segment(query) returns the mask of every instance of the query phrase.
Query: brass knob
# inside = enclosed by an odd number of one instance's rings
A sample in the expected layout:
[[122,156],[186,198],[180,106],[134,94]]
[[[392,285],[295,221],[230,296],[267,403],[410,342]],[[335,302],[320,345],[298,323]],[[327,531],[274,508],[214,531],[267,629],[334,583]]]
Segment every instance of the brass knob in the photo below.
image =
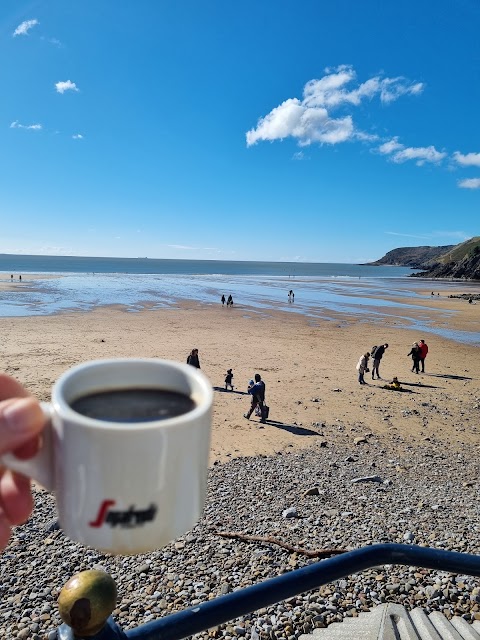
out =
[[102,629],[115,607],[117,598],[117,589],[114,581],[110,575],[100,570],[86,570],[71,577],[61,590],[58,600],[59,612],[62,619],[71,628],[76,636],[86,637],[93,636]]

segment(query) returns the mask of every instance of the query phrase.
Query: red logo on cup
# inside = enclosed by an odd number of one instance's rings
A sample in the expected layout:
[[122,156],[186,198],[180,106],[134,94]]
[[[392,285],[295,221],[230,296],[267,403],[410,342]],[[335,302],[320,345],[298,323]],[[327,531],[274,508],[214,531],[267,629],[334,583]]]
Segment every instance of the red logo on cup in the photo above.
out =
[[96,518],[88,524],[93,528],[100,528],[103,524],[107,524],[113,527],[119,526],[122,528],[131,528],[141,526],[146,522],[153,521],[156,515],[157,509],[156,505],[152,504],[146,509],[138,510],[132,504],[127,511],[115,511],[109,508],[117,503],[113,500],[104,500],[100,505]]

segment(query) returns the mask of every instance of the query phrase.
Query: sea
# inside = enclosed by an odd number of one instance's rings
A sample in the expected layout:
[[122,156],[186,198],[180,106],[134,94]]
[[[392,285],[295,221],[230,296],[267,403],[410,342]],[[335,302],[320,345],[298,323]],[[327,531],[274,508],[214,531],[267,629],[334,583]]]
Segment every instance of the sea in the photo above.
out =
[[[423,318],[421,302],[441,290],[443,296],[451,292],[480,291],[480,286],[461,283],[428,281],[409,277],[413,270],[403,267],[324,263],[195,260],[58,256],[12,255],[0,254],[0,276],[3,283],[14,285],[0,288],[0,317],[17,317],[85,311],[108,305],[119,306],[132,313],[147,309],[177,308],[180,303],[195,301],[204,304],[219,305],[222,294],[233,296],[235,308],[240,308],[245,315],[262,314],[266,317],[273,310],[305,315],[314,321],[320,318],[339,322],[339,314],[381,324],[384,316],[395,317],[399,326],[436,334],[462,342],[479,344],[479,333],[455,331],[448,329],[448,318],[454,313],[439,310],[444,322],[432,324],[430,309],[425,308]],[[296,294],[294,304],[287,302],[290,289]],[[413,297],[417,304],[410,304]]]

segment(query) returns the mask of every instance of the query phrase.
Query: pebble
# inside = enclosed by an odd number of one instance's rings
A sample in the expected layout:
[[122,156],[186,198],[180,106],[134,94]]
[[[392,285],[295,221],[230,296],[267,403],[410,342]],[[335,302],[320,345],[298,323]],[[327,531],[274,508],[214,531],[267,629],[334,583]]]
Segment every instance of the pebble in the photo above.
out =
[[[207,505],[202,520],[187,534],[168,546],[152,553],[138,556],[113,556],[83,547],[68,540],[60,529],[52,528],[56,507],[51,495],[40,489],[34,489],[35,511],[27,523],[14,529],[8,548],[0,556],[0,583],[2,590],[2,613],[0,617],[0,638],[7,640],[24,638],[56,640],[54,629],[61,624],[56,602],[61,587],[75,572],[99,567],[111,573],[117,584],[119,596],[114,618],[126,630],[301,567],[311,565],[316,560],[278,547],[217,536],[215,529],[266,537],[270,536],[297,547],[351,549],[382,542],[414,544],[480,554],[480,507],[473,490],[465,485],[478,477],[478,456],[469,443],[460,443],[454,456],[439,440],[417,446],[399,438],[395,443],[370,439],[368,448],[352,444],[352,435],[321,423],[326,435],[330,435],[328,449],[315,446],[301,452],[286,449],[281,456],[240,458],[214,465],[209,472]],[[459,615],[470,621],[480,618],[480,580],[467,575],[453,575],[445,571],[389,564],[360,572],[252,613],[197,634],[196,638],[230,640],[240,637],[250,640],[297,640],[302,633],[325,627],[337,620],[357,616],[383,602],[397,602],[411,609],[419,605],[429,612],[437,609],[449,617]],[[387,485],[381,482],[382,476],[393,480]],[[369,476],[372,463],[378,476]],[[44,544],[47,529],[51,544]]]

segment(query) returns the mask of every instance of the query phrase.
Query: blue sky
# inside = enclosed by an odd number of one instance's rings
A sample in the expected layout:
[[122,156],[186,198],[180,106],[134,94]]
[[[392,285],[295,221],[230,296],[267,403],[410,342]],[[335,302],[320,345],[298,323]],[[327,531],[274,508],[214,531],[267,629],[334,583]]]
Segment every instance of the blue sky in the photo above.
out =
[[305,0],[228,0],[110,1],[102,0],[24,2],[3,0],[0,18],[0,208],[1,214],[0,253],[19,253],[200,259],[353,262],[375,259],[396,246],[455,244],[480,232],[480,130],[477,123],[480,100],[480,6],[476,0],[406,0],[402,3]]

